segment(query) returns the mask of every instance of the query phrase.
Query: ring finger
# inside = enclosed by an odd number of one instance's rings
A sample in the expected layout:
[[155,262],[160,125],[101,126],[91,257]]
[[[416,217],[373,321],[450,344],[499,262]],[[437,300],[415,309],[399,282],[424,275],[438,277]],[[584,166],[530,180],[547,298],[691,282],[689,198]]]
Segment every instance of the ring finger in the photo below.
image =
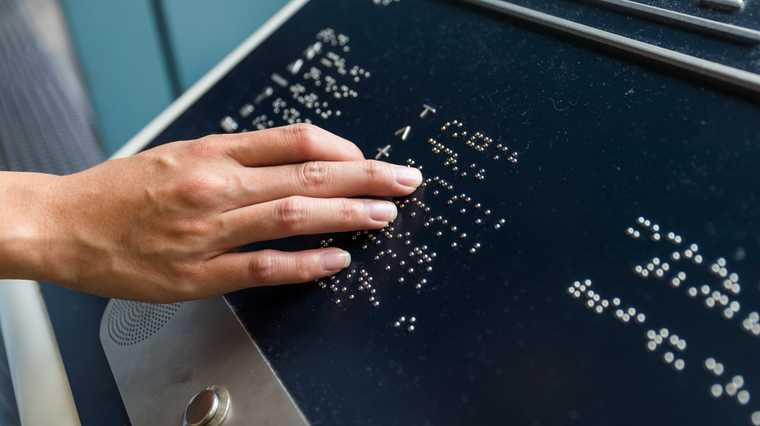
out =
[[229,211],[222,214],[225,231],[219,236],[221,249],[228,249],[256,242],[285,238],[298,235],[318,234],[383,228],[397,217],[397,209],[394,203],[388,201],[339,198],[315,198],[294,196],[278,200],[253,205]]

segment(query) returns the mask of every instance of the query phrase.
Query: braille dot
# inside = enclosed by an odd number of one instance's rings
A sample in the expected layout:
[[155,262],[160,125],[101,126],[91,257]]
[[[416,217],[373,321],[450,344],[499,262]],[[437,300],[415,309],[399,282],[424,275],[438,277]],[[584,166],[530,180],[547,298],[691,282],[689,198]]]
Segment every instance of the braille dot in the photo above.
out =
[[407,329],[408,329],[409,332],[414,332],[415,330],[415,326],[413,325],[409,325]]
[[686,340],[684,339],[680,339],[677,345],[677,346],[680,351],[684,351],[686,349],[687,345]]
[[732,319],[734,315],[734,310],[733,312],[730,308],[726,308],[723,312],[723,316],[727,319]]
[[673,252],[671,256],[671,257],[674,261],[678,261],[680,258],[680,253],[678,252]]
[[603,312],[603,307],[601,305],[597,305],[594,309],[597,314],[602,314]]
[[673,362],[674,360],[674,354],[671,352],[666,352],[663,356],[663,360],[667,363],[669,364]]
[[661,237],[659,233],[654,233],[652,236],[652,240],[655,241],[660,241]]
[[732,379],[732,383],[736,385],[737,389],[739,389],[743,387],[745,382],[743,376],[739,375],[735,375]]
[[736,385],[732,381],[725,386],[726,395],[733,396],[737,393],[738,389]]
[[760,324],[756,323],[755,323],[751,325],[751,333],[756,336],[760,336]]
[[711,371],[713,371],[715,368],[716,364],[717,364],[715,359],[713,358],[707,358],[705,361],[705,368]]
[[720,257],[717,261],[718,266],[723,267],[727,266],[726,265],[726,261],[725,258]]
[[647,349],[652,352],[656,350],[657,346],[655,342],[654,341],[651,341],[647,342]]
[[715,299],[711,298],[713,297],[709,297],[705,299],[705,305],[709,308],[713,308],[715,305]]
[[715,398],[719,398],[721,397],[723,393],[723,389],[722,385],[718,384],[713,384],[710,389],[710,391],[711,395]]
[[400,328],[401,323],[398,321],[397,320],[394,324],[394,327],[398,328],[399,326]]
[[662,328],[659,332],[660,336],[661,336],[664,338],[668,338],[669,334],[669,330],[666,328]]
[[679,340],[678,336],[674,334],[670,336],[669,341],[671,345],[675,346],[678,344]]
[[722,375],[724,371],[724,367],[722,363],[716,363],[714,369],[712,370],[713,372],[716,376],[720,376]]
[[614,306],[619,306],[621,303],[620,299],[616,297],[617,298],[613,298],[612,302]]
[[662,344],[663,343],[663,339],[662,336],[658,335],[656,335],[654,339],[655,343],[658,345]]
[[737,401],[742,405],[746,405],[750,400],[750,393],[746,390],[741,390],[737,395]]
[[674,366],[676,370],[681,371],[685,368],[685,361],[682,359],[678,359],[674,361]]
[[707,285],[702,285],[700,289],[702,294],[704,295],[708,295],[710,292],[710,287]]
[[698,293],[697,289],[694,287],[690,287],[687,292],[690,297],[696,297]]
[[638,323],[644,323],[646,319],[646,318],[645,314],[641,313],[639,313],[638,315],[637,313],[636,319]]

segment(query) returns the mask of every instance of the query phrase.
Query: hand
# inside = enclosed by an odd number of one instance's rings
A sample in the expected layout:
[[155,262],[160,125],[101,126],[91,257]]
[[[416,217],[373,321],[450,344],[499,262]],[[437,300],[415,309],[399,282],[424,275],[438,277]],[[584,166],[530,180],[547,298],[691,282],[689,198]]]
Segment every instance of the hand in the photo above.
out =
[[100,295],[162,303],[206,297],[254,286],[306,282],[336,273],[350,265],[350,253],[334,248],[289,252],[269,250],[242,253],[230,251],[245,244],[300,235],[382,228],[395,219],[397,211],[393,202],[346,197],[371,196],[403,196],[412,193],[423,180],[417,169],[364,159],[360,150],[348,141],[311,125],[299,125],[235,135],[218,135],[164,145],[127,158],[108,161],[89,170],[64,177],[52,177],[45,195],[44,212],[35,220],[43,224],[37,232],[45,242],[45,254],[32,274],[79,290]]

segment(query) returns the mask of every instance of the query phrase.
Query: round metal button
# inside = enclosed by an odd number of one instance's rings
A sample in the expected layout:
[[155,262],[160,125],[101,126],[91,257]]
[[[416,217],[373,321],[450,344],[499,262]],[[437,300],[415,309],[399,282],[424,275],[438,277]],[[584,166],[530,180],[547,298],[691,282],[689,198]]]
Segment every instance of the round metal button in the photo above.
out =
[[185,410],[183,421],[183,426],[218,426],[222,425],[229,411],[230,401],[228,392],[225,388],[218,386],[210,386],[205,389],[197,393],[189,402]]

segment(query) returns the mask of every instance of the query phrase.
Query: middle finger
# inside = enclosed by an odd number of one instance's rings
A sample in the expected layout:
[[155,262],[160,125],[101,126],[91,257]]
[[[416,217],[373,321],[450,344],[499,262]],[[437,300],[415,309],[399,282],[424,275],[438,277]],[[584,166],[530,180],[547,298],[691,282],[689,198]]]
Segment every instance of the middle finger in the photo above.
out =
[[279,199],[297,195],[322,198],[368,196],[389,197],[410,195],[422,182],[422,175],[418,169],[372,160],[364,161],[316,161],[299,164],[256,168],[247,168],[241,171],[242,192],[237,200],[237,207]]

